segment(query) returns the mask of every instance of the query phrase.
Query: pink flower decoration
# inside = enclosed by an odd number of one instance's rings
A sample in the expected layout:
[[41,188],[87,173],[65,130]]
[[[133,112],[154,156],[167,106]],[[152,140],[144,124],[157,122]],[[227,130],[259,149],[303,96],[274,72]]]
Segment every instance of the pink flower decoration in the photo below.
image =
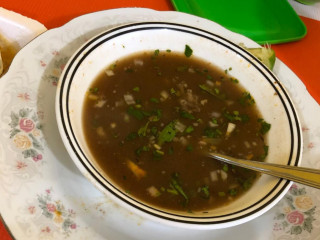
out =
[[27,167],[27,164],[23,162],[19,161],[18,160],[16,167],[17,169],[21,169]]
[[47,65],[44,61],[41,60],[40,63],[41,66],[44,67]]
[[55,50],[55,51],[52,52],[52,55],[58,56],[59,54],[59,52]]
[[33,160],[36,162],[42,160],[43,157],[42,154],[38,154],[37,156],[33,157]]
[[46,191],[46,193],[50,194],[51,192],[51,190],[49,189],[44,190]]
[[72,229],[76,229],[77,227],[78,226],[74,223],[70,225],[71,230]]
[[34,128],[35,127],[34,122],[30,119],[26,118],[22,118],[19,123],[20,129],[28,133],[29,132],[31,132]]
[[313,144],[312,142],[308,144],[308,148],[310,149],[314,148],[314,142]]
[[50,227],[46,226],[48,227],[46,227],[42,229],[41,228],[41,232],[51,233],[49,232],[51,231]]
[[23,100],[28,101],[30,100],[30,97],[28,93],[19,93],[17,97]]
[[61,71],[63,71],[65,67],[66,64],[62,64],[60,67]]
[[287,218],[288,222],[289,222],[294,225],[298,225],[302,224],[304,220],[304,216],[301,212],[297,211],[294,211],[290,212],[287,216]]
[[35,206],[29,206],[29,208],[28,209],[30,214],[34,214],[35,212]]
[[293,185],[289,188],[292,189],[298,189],[298,186],[295,184],[291,184]]
[[47,206],[48,211],[51,212],[55,212],[56,210],[56,206],[54,204],[50,203],[48,203]]

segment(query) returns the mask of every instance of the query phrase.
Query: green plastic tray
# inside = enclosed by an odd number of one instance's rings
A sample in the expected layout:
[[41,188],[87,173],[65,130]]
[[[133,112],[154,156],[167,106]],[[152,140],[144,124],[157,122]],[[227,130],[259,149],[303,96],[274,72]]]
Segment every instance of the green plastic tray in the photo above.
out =
[[298,40],[304,37],[307,31],[305,25],[288,2],[285,0],[171,0],[175,9],[178,11],[188,13],[205,18],[209,19],[219,24],[232,31],[244,35],[260,44],[274,44],[288,42]]

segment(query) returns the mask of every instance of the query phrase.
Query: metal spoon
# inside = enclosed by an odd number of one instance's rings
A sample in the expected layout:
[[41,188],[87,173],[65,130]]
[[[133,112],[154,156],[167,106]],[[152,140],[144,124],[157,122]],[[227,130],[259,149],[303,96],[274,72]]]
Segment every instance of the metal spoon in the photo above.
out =
[[222,155],[217,153],[209,153],[209,156],[215,159],[231,164],[253,170],[270,175],[277,177],[286,179],[316,188],[320,189],[320,170],[301,167],[292,166],[276,164],[247,160],[239,159],[227,156]]

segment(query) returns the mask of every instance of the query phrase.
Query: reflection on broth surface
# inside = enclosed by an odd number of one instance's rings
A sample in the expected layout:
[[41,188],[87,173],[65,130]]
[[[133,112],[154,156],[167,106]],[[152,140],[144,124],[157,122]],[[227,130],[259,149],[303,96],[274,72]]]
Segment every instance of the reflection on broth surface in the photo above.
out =
[[97,77],[88,90],[83,111],[83,124],[87,143],[99,166],[128,194],[136,198],[159,207],[184,211],[205,211],[229,203],[241,195],[250,187],[257,177],[256,173],[219,162],[205,156],[204,152],[211,151],[245,159],[264,160],[268,151],[264,138],[270,127],[262,118],[251,95],[241,87],[239,81],[231,76],[232,68],[222,70],[193,56],[192,49],[186,46],[185,54],[174,53],[169,50],[139,53],[118,60]]

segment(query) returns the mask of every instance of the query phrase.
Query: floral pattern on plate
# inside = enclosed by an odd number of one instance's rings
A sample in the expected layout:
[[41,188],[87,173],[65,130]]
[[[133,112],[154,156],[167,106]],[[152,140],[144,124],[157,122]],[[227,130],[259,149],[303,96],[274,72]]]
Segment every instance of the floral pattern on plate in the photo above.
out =
[[72,209],[66,208],[62,201],[55,199],[54,194],[52,189],[47,189],[42,193],[36,196],[36,200],[30,203],[26,207],[26,214],[29,218],[31,220],[35,222],[39,225],[38,231],[39,238],[48,239],[55,237],[59,235],[66,237],[68,237],[79,228],[76,222],[76,212]]
[[[52,54],[52,55],[57,57],[56,58],[50,70],[51,70],[48,74],[44,76],[44,80],[45,79],[50,82],[53,86],[57,86],[58,81],[61,74],[65,66],[69,59],[69,57],[61,56],[60,57],[60,53],[57,51],[53,51]],[[48,64],[44,61],[46,60],[42,60],[41,59],[40,64],[42,67],[46,67],[47,65]]]
[[317,208],[313,202],[312,198],[308,195],[304,187],[299,188],[297,184],[293,184],[288,194],[284,198],[286,202],[285,206],[280,213],[276,214],[275,220],[278,220],[274,224],[274,230],[284,230],[288,233],[296,235],[300,234],[304,231],[311,232],[313,228],[313,223],[315,220],[315,212],[316,208]]
[[42,141],[41,124],[39,123],[37,114],[32,110],[28,108],[22,108],[17,112],[11,111],[11,121],[9,125],[11,128],[10,133],[10,137],[17,149],[21,150],[21,152],[25,159],[30,158],[35,162],[42,161],[43,157],[42,153],[44,149],[41,142]]

